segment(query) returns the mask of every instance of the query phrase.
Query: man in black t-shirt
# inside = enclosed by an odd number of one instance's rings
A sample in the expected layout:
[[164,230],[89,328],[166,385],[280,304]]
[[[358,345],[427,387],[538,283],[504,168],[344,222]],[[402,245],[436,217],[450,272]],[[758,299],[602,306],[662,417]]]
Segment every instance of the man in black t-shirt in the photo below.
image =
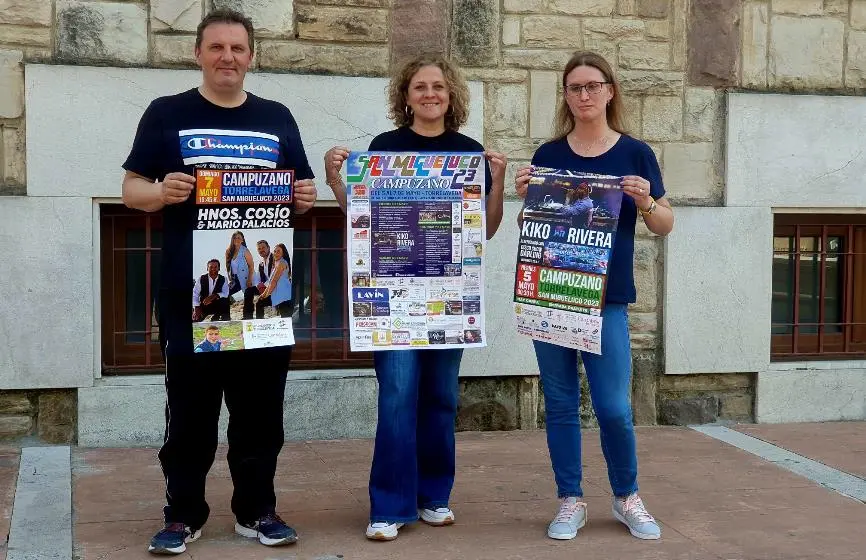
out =
[[228,352],[193,353],[190,307],[190,280],[192,272],[192,232],[195,224],[194,169],[294,169],[297,180],[293,188],[294,214],[306,213],[315,203],[316,190],[295,119],[284,105],[249,94],[243,88],[245,74],[252,61],[254,46],[253,28],[249,19],[232,10],[216,10],[207,15],[198,26],[195,54],[204,78],[200,87],[154,100],[142,116],[130,154],[124,164],[123,201],[127,206],[149,212],[162,211],[164,219],[161,284],[158,299],[160,341],[166,361],[166,433],[159,457],[166,481],[165,527],[151,539],[149,551],[161,554],[181,554],[200,534],[210,512],[205,499],[205,479],[214,459],[218,438],[218,422],[223,394],[229,411],[228,460],[234,486],[231,507],[236,517],[235,532],[272,546],[296,542],[298,536],[275,512],[276,501],[273,483],[278,455],[283,443],[283,401],[291,346]]

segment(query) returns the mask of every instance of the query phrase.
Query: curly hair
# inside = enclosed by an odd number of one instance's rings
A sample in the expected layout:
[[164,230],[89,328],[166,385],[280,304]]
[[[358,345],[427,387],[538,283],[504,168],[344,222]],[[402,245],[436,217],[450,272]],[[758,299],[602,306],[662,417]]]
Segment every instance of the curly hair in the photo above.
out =
[[397,127],[408,126],[413,123],[414,115],[409,112],[407,102],[409,85],[413,77],[423,66],[436,66],[442,71],[449,93],[449,107],[445,117],[445,129],[456,131],[467,122],[469,111],[469,89],[458,68],[445,58],[435,55],[422,55],[408,61],[393,75],[387,88],[389,103],[388,117],[392,120]]
[[620,93],[621,89],[610,65],[604,57],[594,52],[585,51],[575,53],[566,64],[562,74],[562,87],[563,91],[560,95],[555,117],[553,138],[558,139],[567,135],[575,127],[575,119],[565,99],[564,91],[568,74],[578,66],[588,66],[593,67],[600,71],[604,78],[611,86],[613,90],[613,96],[606,108],[607,123],[610,128],[621,133],[627,133],[623,118],[624,108]]

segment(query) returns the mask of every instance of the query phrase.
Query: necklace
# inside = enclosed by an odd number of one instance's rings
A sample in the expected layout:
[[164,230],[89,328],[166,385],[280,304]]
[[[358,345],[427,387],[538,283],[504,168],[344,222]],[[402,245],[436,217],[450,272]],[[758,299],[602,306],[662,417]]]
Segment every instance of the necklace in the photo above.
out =
[[601,137],[588,142],[580,142],[573,136],[569,135],[572,143],[577,150],[582,151],[590,151],[596,147],[605,147],[611,140],[609,133],[605,132]]

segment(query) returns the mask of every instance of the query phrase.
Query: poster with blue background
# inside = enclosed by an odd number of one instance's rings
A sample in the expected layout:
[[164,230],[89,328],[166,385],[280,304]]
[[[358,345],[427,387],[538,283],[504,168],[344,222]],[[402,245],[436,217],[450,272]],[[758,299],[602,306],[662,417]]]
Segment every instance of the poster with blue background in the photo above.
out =
[[450,348],[481,347],[486,345],[483,308],[484,252],[486,248],[485,189],[485,163],[482,153],[352,152],[347,162],[347,229],[348,293],[350,300],[350,344],[353,351],[420,348]]

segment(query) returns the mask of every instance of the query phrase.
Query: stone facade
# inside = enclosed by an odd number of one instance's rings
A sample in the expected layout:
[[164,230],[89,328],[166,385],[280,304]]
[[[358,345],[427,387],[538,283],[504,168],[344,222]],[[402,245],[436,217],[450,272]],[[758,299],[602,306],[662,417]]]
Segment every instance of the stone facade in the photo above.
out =
[[[676,205],[721,206],[724,198],[725,90],[729,88],[767,92],[822,92],[860,96],[866,89],[866,0],[309,0],[225,0],[49,1],[0,0],[0,195],[26,195],[24,64],[37,62],[175,68],[196,66],[192,52],[196,24],[211,5],[239,8],[251,16],[257,29],[256,71],[375,76],[385,76],[404,58],[422,52],[446,54],[461,64],[467,77],[485,83],[484,144],[509,153],[509,177],[549,135],[561,86],[560,70],[574,49],[595,49],[610,59],[621,83],[629,132],[650,142],[662,166],[669,199]],[[635,268],[640,297],[632,310],[635,417],[641,423],[753,418],[754,376],[747,374],[672,378],[663,374],[661,333],[664,244],[639,224]],[[506,382],[463,380],[460,427],[511,429],[535,426],[543,422],[537,379],[519,377]],[[45,418],[64,417],[63,406],[49,399],[43,411],[41,394],[0,393],[0,422],[8,433],[35,434],[62,441],[68,421],[43,430]],[[512,185],[506,185],[508,200],[515,200]]]
[[77,392],[73,390],[47,390],[43,391],[0,391],[0,441],[15,440],[24,437],[35,437],[47,443],[72,443],[76,442],[77,402]]

